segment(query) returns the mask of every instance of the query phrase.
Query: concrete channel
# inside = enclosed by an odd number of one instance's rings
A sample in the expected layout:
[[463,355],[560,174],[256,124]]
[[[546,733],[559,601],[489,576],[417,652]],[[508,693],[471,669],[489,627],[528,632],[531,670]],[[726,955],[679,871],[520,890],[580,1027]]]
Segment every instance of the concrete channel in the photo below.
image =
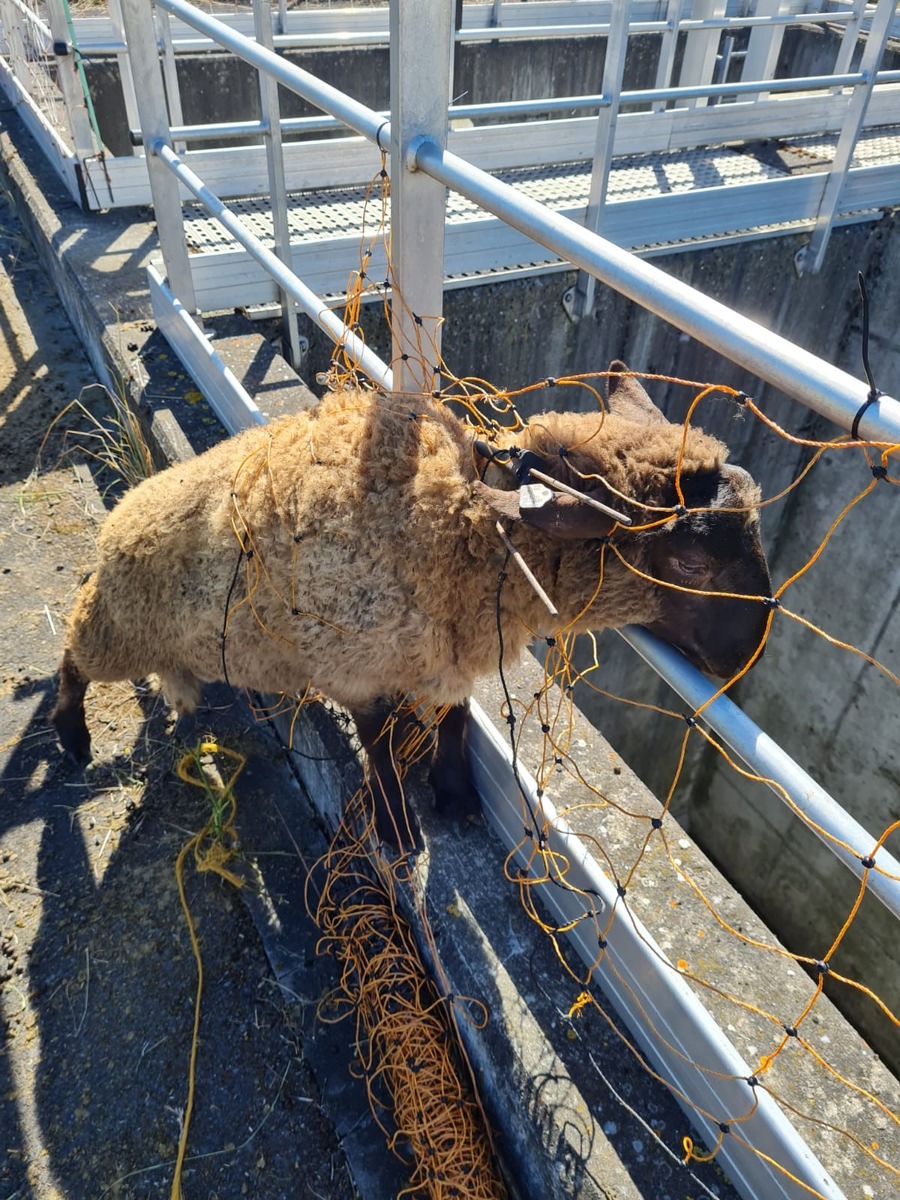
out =
[[[713,1161],[684,1163],[683,1139],[692,1131],[680,1107],[629,1048],[615,1016],[577,1009],[578,988],[559,967],[554,946],[523,913],[517,888],[504,878],[504,852],[489,830],[452,831],[429,816],[427,797],[422,797],[423,828],[429,845],[429,866],[415,895],[428,903],[434,942],[450,992],[485,1002],[491,1015],[484,1029],[464,1034],[511,1188],[521,1197],[604,1197],[608,1200],[671,1200],[707,1194],[730,1200],[738,1195]],[[197,452],[221,434],[214,419],[177,370],[151,321],[144,269],[157,244],[150,213],[83,214],[74,207],[51,176],[11,109],[0,110],[0,159],[5,184],[101,380],[123,386],[144,415],[160,455],[171,463]],[[779,948],[772,935],[674,820],[667,818],[669,844],[677,847],[679,874],[661,862],[643,871],[639,915],[672,959],[702,957],[715,963],[718,993],[702,993],[742,1053],[753,1062],[772,1039],[752,1007],[726,1003],[726,996],[749,997],[751,972],[761,972],[766,1009],[788,1016],[803,1012],[813,985],[787,953],[755,958],[741,942],[688,902],[687,874],[693,878],[746,940]],[[872,1141],[871,1107],[841,1079],[859,1080],[890,1112],[900,1110],[900,1087],[826,999],[816,1001],[814,1041],[828,1046],[833,1072],[819,1070],[809,1055],[785,1054],[767,1078],[788,1107],[811,1116],[800,1125],[810,1148],[848,1197],[888,1197],[896,1192],[890,1175],[833,1132],[837,1124],[866,1146]],[[659,804],[598,732],[576,713],[573,732],[592,783],[610,802],[591,819],[594,836],[612,853],[635,856],[635,825],[617,815],[619,810],[659,814]],[[321,762],[294,787],[282,787],[277,804],[291,839],[300,837],[312,820],[308,794],[313,789],[317,813],[335,817],[353,783],[343,765],[353,759],[342,725],[313,708],[300,736]],[[231,313],[208,320],[209,330],[256,396],[265,395],[266,411],[308,403],[309,393],[254,326]],[[257,861],[266,900],[253,911],[274,972],[290,987],[293,969],[291,916],[306,881],[268,856]],[[372,1141],[349,1137],[343,1142],[361,1195],[369,1200],[386,1194],[371,1166]],[[527,664],[510,680],[514,693],[526,697],[534,691],[537,666]],[[895,1122],[877,1133],[884,1159],[900,1160]],[[497,684],[489,681],[477,697],[489,713],[501,708]],[[578,792],[560,784],[557,806],[578,805]],[[336,1107],[345,1103],[338,1088],[331,1097]]]

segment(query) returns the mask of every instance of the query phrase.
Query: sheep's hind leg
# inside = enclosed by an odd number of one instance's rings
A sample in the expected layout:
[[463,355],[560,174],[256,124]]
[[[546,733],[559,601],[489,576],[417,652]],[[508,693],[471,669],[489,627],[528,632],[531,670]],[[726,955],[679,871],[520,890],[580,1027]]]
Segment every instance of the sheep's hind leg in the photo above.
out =
[[181,716],[193,714],[196,710],[200,701],[202,690],[200,682],[193,674],[187,671],[174,671],[160,674],[159,678],[162,691],[167,701],[177,712]]
[[56,705],[49,716],[65,752],[79,764],[87,763],[91,757],[91,742],[85,719],[84,698],[89,681],[76,666],[71,651],[66,649],[59,669]]
[[404,737],[404,723],[396,715],[396,706],[389,701],[380,701],[366,708],[351,710],[360,740],[367,754],[369,766],[369,788],[374,807],[375,829],[380,840],[405,852],[416,848],[418,830],[413,816],[407,803],[401,778],[402,764],[398,764],[399,747]]

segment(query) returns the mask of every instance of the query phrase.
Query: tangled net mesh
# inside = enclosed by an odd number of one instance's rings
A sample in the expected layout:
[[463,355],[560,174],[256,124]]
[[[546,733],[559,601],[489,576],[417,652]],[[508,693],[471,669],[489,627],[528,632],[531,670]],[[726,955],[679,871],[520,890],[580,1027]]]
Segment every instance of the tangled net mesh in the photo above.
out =
[[[789,591],[818,562],[838,528],[878,486],[897,486],[900,476],[893,469],[900,446],[842,436],[826,441],[798,436],[777,425],[748,395],[726,386],[636,373],[692,392],[684,423],[685,437],[700,404],[722,396],[783,441],[809,452],[808,460],[789,485],[761,502],[773,506],[802,484],[826,453],[864,455],[870,478],[840,510],[804,562],[767,597],[757,598],[768,607],[765,636],[746,666],[689,715],[664,706],[614,698],[676,722],[682,730],[674,775],[658,807],[631,806],[590,782],[578,759],[573,694],[577,685],[610,696],[597,679],[601,663],[594,637],[565,630],[547,640],[543,685],[525,699],[507,694],[498,720],[508,728],[514,762],[527,755],[539,797],[563,775],[578,787],[578,800],[560,813],[577,833],[585,812],[614,813],[633,830],[626,856],[616,855],[599,836],[584,834],[593,854],[617,888],[618,900],[606,911],[584,891],[584,914],[566,927],[549,920],[539,899],[542,886],[568,881],[569,863],[550,845],[548,817],[523,799],[522,840],[506,858],[505,880],[518,888],[524,912],[552,941],[572,987],[571,1020],[592,1011],[626,1043],[648,1072],[718,1131],[715,1143],[702,1148],[685,1131],[670,1152],[685,1164],[714,1160],[727,1137],[737,1140],[811,1197],[822,1195],[745,1138],[742,1128],[758,1109],[760,1093],[767,1092],[799,1125],[829,1131],[850,1177],[873,1178],[886,1195],[900,1191],[899,1113],[870,1086],[839,1069],[812,1037],[812,1021],[827,981],[863,994],[896,1029],[900,1022],[896,1006],[830,964],[853,926],[873,874],[887,875],[875,858],[900,821],[891,824],[868,846],[849,845],[805,816],[784,788],[742,766],[703,719],[709,704],[732,689],[758,658],[775,621],[798,623],[844,653],[858,657],[896,686],[900,679],[886,664],[824,629],[787,603]],[[359,1058],[374,1112],[395,1150],[414,1161],[408,1195],[502,1197],[505,1187],[491,1159],[490,1139],[467,1061],[454,1032],[457,1009],[427,977],[396,897],[406,880],[405,859],[391,865],[379,854],[364,789],[353,800],[308,902],[323,932],[322,949],[334,954],[342,968],[335,1013],[355,1012]],[[700,739],[737,775],[768,784],[808,829],[860,859],[862,870],[853,904],[821,953],[798,955],[739,927],[682,859],[671,806],[691,745]],[[691,902],[712,928],[740,948],[747,987],[740,993],[717,977],[714,961],[703,968],[685,955],[659,961],[690,982],[725,1025],[730,1011],[750,1018],[756,1037],[750,1075],[725,1075],[695,1061],[696,1071],[744,1085],[733,1112],[706,1109],[653,1071],[591,984],[601,965],[629,991],[636,1010],[642,1006],[606,950],[613,922],[633,919],[630,897],[636,885],[663,872],[686,888]],[[513,391],[453,373],[441,356],[434,332],[439,322],[409,313],[413,339],[403,355],[432,366],[442,386],[433,394],[494,443],[523,424],[517,406],[529,394],[551,388],[564,408],[566,391],[586,393],[602,412],[608,371],[543,379]],[[402,295],[390,289],[390,256],[382,241],[389,185],[385,170],[370,186],[373,231],[364,230],[359,271],[351,278],[343,320],[359,337],[362,301],[378,297],[389,324],[405,306]],[[814,1100],[802,1109],[784,1094],[777,1077],[797,1052],[841,1089],[857,1115],[853,1128],[837,1114],[817,1112]],[[766,992],[766,971],[773,958],[803,965],[812,980],[809,994],[794,1012],[775,1012]],[[426,752],[442,711],[420,712],[413,697],[407,702],[417,719],[396,758],[399,775]],[[581,921],[591,923],[598,951],[592,965],[580,966],[562,949],[562,936]],[[352,352],[338,345],[327,381],[337,387],[358,382]],[[639,532],[670,522],[676,510],[645,505]],[[609,542],[601,551],[597,590],[602,587],[604,565],[611,554],[636,575],[642,574]],[[245,567],[250,597],[266,572],[258,554]],[[643,1013],[656,1038],[669,1055],[686,1058]],[[309,693],[281,702],[295,714],[319,696]],[[237,516],[234,530],[242,548],[252,534]],[[371,278],[379,254],[388,262],[383,279]]]

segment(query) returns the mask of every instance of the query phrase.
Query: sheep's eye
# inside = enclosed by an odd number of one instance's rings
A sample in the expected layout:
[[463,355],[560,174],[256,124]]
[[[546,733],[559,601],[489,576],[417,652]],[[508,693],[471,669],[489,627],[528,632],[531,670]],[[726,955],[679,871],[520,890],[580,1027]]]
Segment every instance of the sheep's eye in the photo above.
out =
[[680,573],[687,575],[698,575],[704,573],[705,569],[705,564],[699,559],[677,559],[672,563]]
[[710,575],[710,565],[708,559],[705,555],[685,555],[671,559],[673,569],[682,577],[693,582],[705,580]]

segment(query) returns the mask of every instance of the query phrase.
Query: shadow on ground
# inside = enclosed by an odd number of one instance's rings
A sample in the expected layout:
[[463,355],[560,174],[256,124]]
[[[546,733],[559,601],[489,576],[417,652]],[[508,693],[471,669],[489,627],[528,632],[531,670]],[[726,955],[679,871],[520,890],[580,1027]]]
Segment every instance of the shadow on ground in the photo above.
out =
[[[207,819],[202,792],[177,780],[177,759],[207,731],[242,753],[270,759],[278,753],[241,703],[216,693],[191,730],[177,730],[157,694],[122,684],[91,687],[88,711],[96,759],[86,772],[64,763],[47,723],[67,611],[87,567],[102,506],[86,471],[75,473],[75,459],[58,460],[59,439],[45,446],[44,464],[58,464],[35,478],[30,472],[49,422],[92,381],[88,365],[7,206],[0,209],[0,695],[0,1003],[5,1031],[0,1067],[0,1196],[22,1200],[168,1196],[185,1107],[197,975],[173,870],[179,848]],[[306,993],[286,996],[273,977],[248,910],[232,886],[214,875],[188,875],[188,898],[200,940],[205,973],[194,1113],[184,1179],[186,1195],[209,1197],[350,1197],[355,1195],[332,1124],[323,1111],[303,1047],[316,1034],[315,1005],[328,984],[310,955]],[[252,772],[238,791],[239,802],[254,804]]]

